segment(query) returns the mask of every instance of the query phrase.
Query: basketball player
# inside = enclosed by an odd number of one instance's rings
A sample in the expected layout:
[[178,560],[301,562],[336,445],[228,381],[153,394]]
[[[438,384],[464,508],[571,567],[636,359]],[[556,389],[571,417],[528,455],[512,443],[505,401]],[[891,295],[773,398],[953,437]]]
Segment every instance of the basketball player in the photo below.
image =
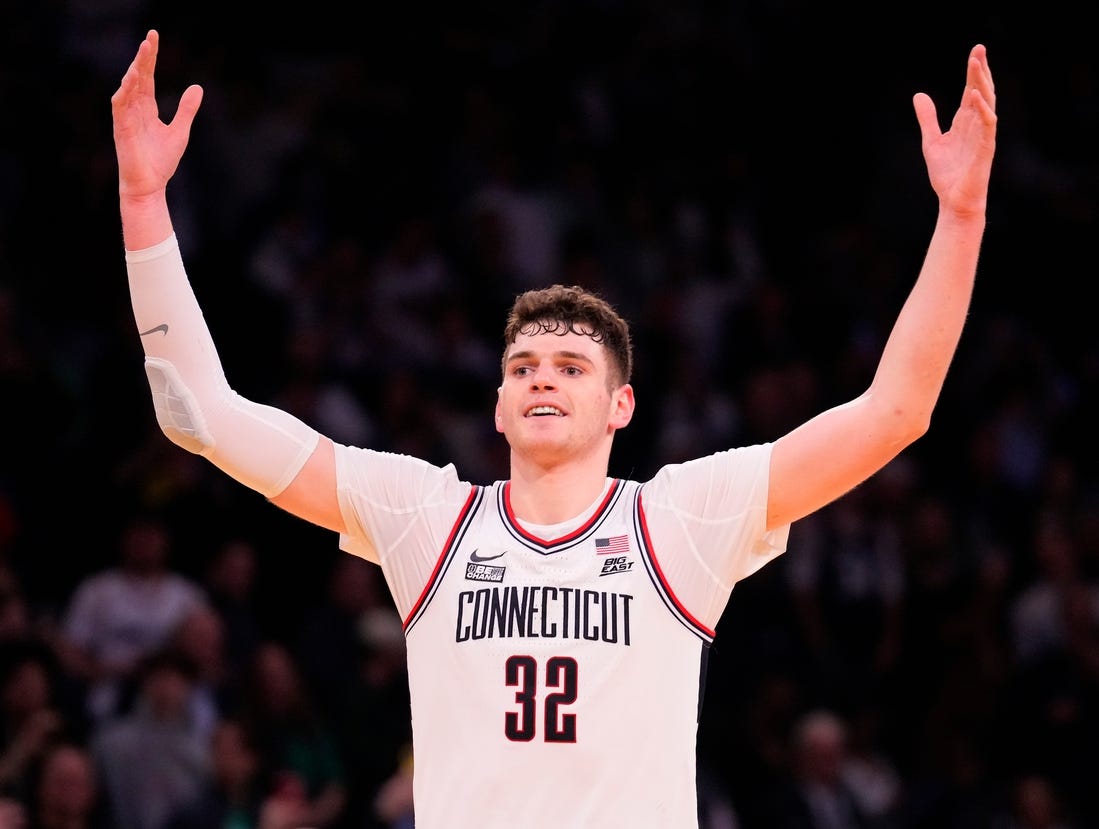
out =
[[984,45],[971,49],[961,104],[944,134],[929,96],[914,96],[924,158],[940,209],[923,266],[892,331],[868,390],[767,444],[740,447],[660,470],[646,483],[607,477],[612,440],[634,415],[630,334],[620,316],[596,296],[560,285],[518,296],[508,320],[494,425],[510,445],[510,480],[482,486],[463,481],[452,465],[440,468],[415,458],[337,444],[287,413],[242,398],[229,386],[183,265],[169,213],[165,190],[184,153],[203,92],[196,84],[185,89],[171,121],[161,121],[153,88],[159,34],[150,30],[112,99],[123,239],[133,308],[158,422],[167,436],[290,513],[338,534],[340,548],[379,564],[404,620],[414,733],[414,800],[417,829],[476,827],[696,827],[695,742],[705,655],[732,587],[784,551],[790,524],[851,490],[926,432],[967,314],[985,225],[986,200],[996,134],[995,94]]

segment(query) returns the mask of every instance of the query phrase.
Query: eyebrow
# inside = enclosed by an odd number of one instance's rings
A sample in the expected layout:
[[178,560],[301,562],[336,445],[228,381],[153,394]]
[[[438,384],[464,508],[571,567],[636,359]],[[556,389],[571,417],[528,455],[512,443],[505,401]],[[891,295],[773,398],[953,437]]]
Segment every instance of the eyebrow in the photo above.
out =
[[[582,353],[568,350],[562,350],[551,353],[551,356],[555,359],[562,359],[583,362],[589,365],[595,365],[590,357]],[[506,362],[509,364],[515,361],[531,359],[535,356],[535,352],[528,350],[524,350],[515,352],[509,355]]]

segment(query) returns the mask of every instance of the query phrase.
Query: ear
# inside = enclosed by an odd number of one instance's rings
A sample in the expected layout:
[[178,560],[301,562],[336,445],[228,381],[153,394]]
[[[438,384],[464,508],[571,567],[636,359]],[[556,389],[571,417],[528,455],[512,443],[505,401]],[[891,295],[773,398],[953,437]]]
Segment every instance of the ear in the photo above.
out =
[[630,384],[625,384],[612,392],[612,403],[610,415],[609,426],[615,430],[623,428],[630,423],[635,409],[635,401],[634,390]]
[[498,387],[497,392],[497,399],[494,410],[494,420],[496,431],[499,433],[504,433],[500,399],[502,391],[502,387]]

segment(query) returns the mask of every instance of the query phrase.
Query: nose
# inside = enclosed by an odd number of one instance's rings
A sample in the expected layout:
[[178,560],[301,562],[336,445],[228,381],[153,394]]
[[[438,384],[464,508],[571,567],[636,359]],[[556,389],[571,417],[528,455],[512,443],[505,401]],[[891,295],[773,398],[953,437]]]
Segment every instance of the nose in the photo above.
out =
[[534,373],[530,375],[531,389],[551,389],[555,388],[552,366],[547,360],[539,363]]

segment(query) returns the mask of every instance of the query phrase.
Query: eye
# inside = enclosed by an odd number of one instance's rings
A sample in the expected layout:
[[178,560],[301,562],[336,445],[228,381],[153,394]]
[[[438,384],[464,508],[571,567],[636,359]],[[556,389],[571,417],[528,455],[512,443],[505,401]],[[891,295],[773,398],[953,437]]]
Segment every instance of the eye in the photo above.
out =
[[579,376],[584,373],[578,366],[569,366],[564,367],[563,371],[566,375],[571,376]]
[[512,375],[519,377],[525,376],[533,370],[532,367],[525,365],[517,365],[512,371]]

